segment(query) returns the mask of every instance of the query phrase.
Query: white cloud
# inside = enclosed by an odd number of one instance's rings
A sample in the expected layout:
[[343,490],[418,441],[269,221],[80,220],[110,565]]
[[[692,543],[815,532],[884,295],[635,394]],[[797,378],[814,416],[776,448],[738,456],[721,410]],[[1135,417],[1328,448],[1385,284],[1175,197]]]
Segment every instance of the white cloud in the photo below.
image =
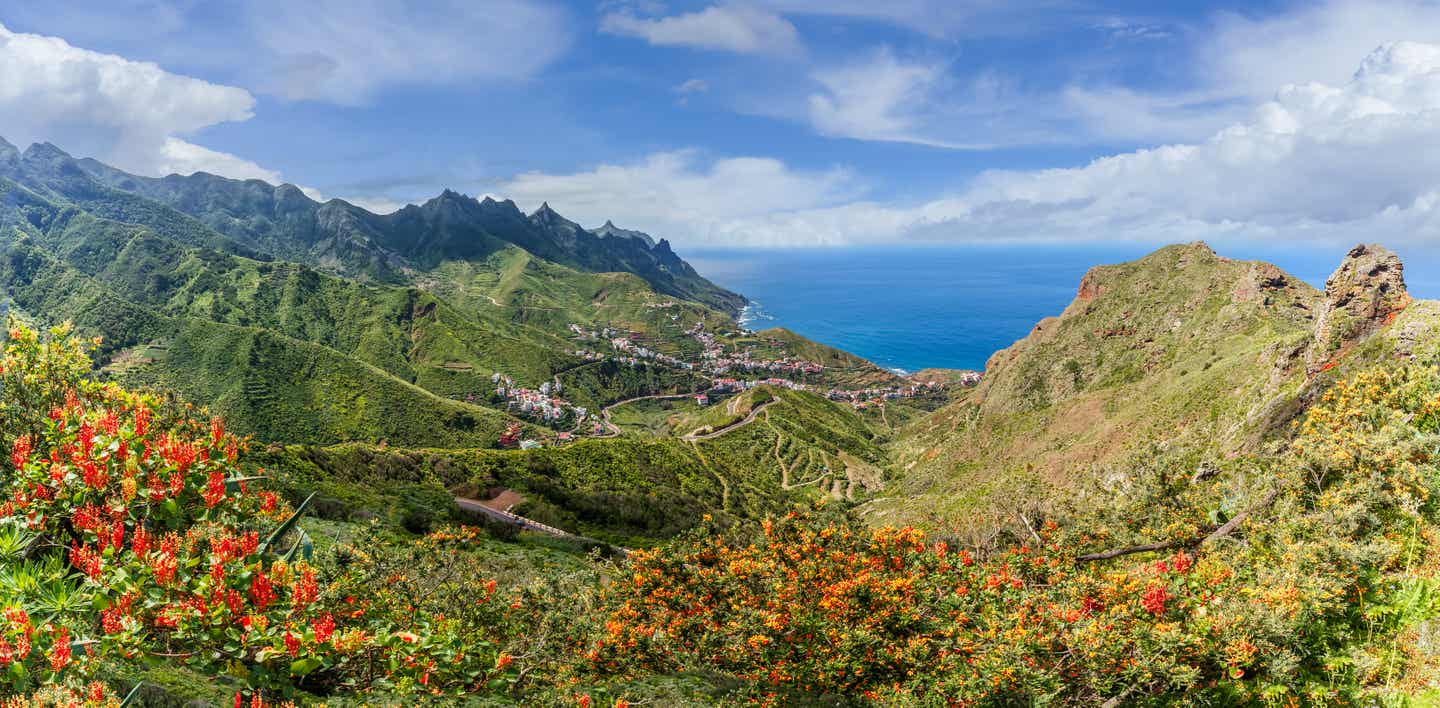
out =
[[157,174],[179,174],[186,175],[201,171],[236,179],[256,179],[279,184],[282,180],[280,173],[234,155],[213,150],[170,136],[165,140],[155,169],[151,171]]
[[406,206],[409,202],[398,201],[382,197],[375,198],[345,197],[345,201],[376,214],[391,214]]
[[249,5],[249,19],[267,75],[259,79],[261,89],[295,99],[319,99],[345,104],[367,102],[378,89],[401,84],[445,84],[477,80],[521,80],[532,76],[566,52],[572,39],[566,12],[542,0],[437,0],[421,3],[398,0],[259,0]]
[[908,143],[953,149],[982,150],[1009,145],[1066,142],[1074,139],[1061,131],[1053,111],[1043,109],[1043,99],[1019,89],[1009,77],[993,71],[977,71],[963,78],[955,75],[949,62],[898,57],[890,48],[882,47],[850,62],[817,70],[811,76],[817,89],[808,95],[803,118],[819,135],[862,140]]
[[919,136],[916,129],[923,119],[917,114],[931,104],[945,77],[945,66],[936,64],[900,62],[889,49],[882,49],[863,61],[818,72],[813,77],[824,89],[809,96],[809,119],[814,128],[823,135],[871,140],[936,144],[941,142]]
[[774,161],[753,161],[765,168],[740,180],[719,178],[725,170],[707,169],[684,156],[661,156],[642,166],[608,167],[565,177],[525,175],[509,186],[534,194],[557,194],[551,204],[575,203],[592,220],[618,207],[632,223],[687,242],[777,245],[920,241],[1070,240],[1081,241],[1128,240],[1152,241],[1258,239],[1340,242],[1375,239],[1391,243],[1431,241],[1440,236],[1440,155],[1440,45],[1402,42],[1386,45],[1367,56],[1350,81],[1334,85],[1313,82],[1284,87],[1247,117],[1198,142],[1174,144],[1105,157],[1077,168],[986,172],[957,194],[914,205],[855,201],[857,180],[846,171],[813,175],[795,172]]
[[603,165],[587,171],[563,176],[534,172],[521,174],[493,190],[531,209],[545,200],[567,217],[593,226],[611,218],[623,227],[640,229],[662,237],[692,244],[702,242],[724,244],[733,239],[755,240],[752,234],[737,233],[734,226],[794,210],[809,210],[845,202],[862,193],[863,187],[851,172],[843,169],[816,171],[795,170],[775,159],[744,157],[707,161],[695,150],[655,153],[639,163],[620,165]]
[[31,142],[50,141],[73,153],[92,155],[127,170],[151,175],[200,170],[241,177],[279,178],[277,174],[245,160],[187,142],[180,137],[223,122],[248,120],[252,115],[255,99],[245,90],[169,73],[156,65],[74,47],[59,38],[13,32],[0,25],[0,135],[22,146]]
[[693,78],[683,82],[674,88],[675,92],[680,94],[703,93],[709,90],[709,84],[704,79]]
[[506,82],[530,79],[569,50],[575,35],[571,16],[556,0],[261,0],[205,4],[191,0],[7,0],[0,4],[0,18],[9,18],[13,25],[64,37],[79,45],[99,47],[131,57],[142,57],[262,93],[300,100],[320,100],[346,105],[364,104],[386,89],[406,85],[450,85],[474,82]]
[[712,6],[696,12],[657,18],[640,17],[628,10],[607,14],[601,19],[600,29],[604,32],[641,38],[655,46],[676,46],[750,54],[788,54],[800,51],[800,42],[797,30],[792,24],[777,14],[749,5],[732,4]]
[[1426,0],[1327,0],[1299,5],[1282,13],[1250,14],[1220,13],[1191,33],[1197,40],[1180,54],[1163,59],[1185,68],[1176,88],[1141,91],[1110,85],[1071,86],[1063,95],[1062,107],[1077,121],[1076,130],[1096,138],[1134,143],[1149,140],[1196,140],[1242,117],[1282,85],[1316,82],[1338,85],[1349,78],[1356,60],[1381,44],[1402,40],[1440,43],[1440,4]]

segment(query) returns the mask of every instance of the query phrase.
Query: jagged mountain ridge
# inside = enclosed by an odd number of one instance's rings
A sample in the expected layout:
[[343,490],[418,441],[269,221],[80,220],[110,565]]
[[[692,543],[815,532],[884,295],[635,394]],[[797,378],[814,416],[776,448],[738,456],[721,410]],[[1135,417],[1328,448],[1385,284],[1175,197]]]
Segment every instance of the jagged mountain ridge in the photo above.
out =
[[545,260],[590,272],[629,272],[640,277],[661,294],[687,299],[731,313],[745,305],[744,297],[712,284],[673,251],[668,241],[606,225],[592,232],[560,216],[546,204],[527,216],[511,200],[477,199],[448,190],[421,205],[412,205],[383,216],[337,199],[318,203],[293,184],[272,185],[259,180],[234,180],[206,173],[150,178],[130,174],[89,158],[76,159],[49,143],[39,143],[21,152],[8,142],[0,146],[0,176],[93,208],[129,195],[159,202],[230,238],[233,244],[200,243],[249,256],[264,255],[304,263],[348,277],[403,284],[447,261],[482,259],[511,243]]

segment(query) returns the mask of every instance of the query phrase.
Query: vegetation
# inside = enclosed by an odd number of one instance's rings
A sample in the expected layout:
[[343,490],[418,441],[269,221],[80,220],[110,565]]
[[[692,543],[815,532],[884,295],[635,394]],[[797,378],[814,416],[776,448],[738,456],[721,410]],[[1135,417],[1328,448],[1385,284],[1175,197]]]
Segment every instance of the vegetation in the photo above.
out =
[[1293,442],[1274,455],[1235,458],[1221,470],[1143,457],[1086,496],[1044,518],[1026,518],[1027,532],[978,540],[943,529],[866,528],[833,503],[771,513],[763,523],[708,518],[670,543],[633,553],[622,568],[534,548],[523,561],[481,529],[450,527],[439,517],[417,538],[383,521],[296,522],[318,502],[307,490],[317,480],[368,487],[377,500],[349,499],[358,509],[425,486],[429,475],[371,485],[282,463],[284,455],[249,453],[219,419],[197,420],[180,408],[88,379],[84,346],[61,329],[46,338],[14,325],[0,379],[0,424],[11,448],[1,513],[7,692],[112,701],[151,665],[205,676],[209,694],[324,701],[358,693],[380,701],[451,694],[539,702],[614,700],[805,702],[836,700],[889,704],[1051,702],[1366,702],[1430,690],[1439,657],[1422,634],[1440,611],[1434,592],[1435,493],[1440,482],[1440,369],[1415,365],[1368,370],[1336,384],[1307,415]]
[[[1352,249],[1323,294],[1267,264],[1230,261],[1195,243],[1087,273],[1071,306],[992,359],[980,386],[852,405],[819,394],[902,383],[865,361],[782,330],[744,332],[730,316],[739,299],[699,277],[662,242],[610,226],[587,232],[547,208],[526,216],[511,204],[450,194],[384,217],[338,202],[315,204],[294,188],[200,176],[149,181],[41,145],[0,163],[0,290],[13,317],[0,371],[0,701],[2,705],[262,705],[285,700],[307,705],[879,705],[1422,704],[1439,696],[1436,490],[1440,482],[1440,303],[1411,301],[1394,255],[1376,245]],[[664,357],[699,362],[712,340],[759,358],[816,362],[803,391],[764,383],[695,402],[714,377]],[[547,382],[603,418],[567,434],[520,421],[495,389],[495,373],[534,389]],[[620,337],[663,357],[597,360],[584,350]],[[70,321],[44,335],[24,323]],[[959,372],[929,371],[923,377],[956,383]]]

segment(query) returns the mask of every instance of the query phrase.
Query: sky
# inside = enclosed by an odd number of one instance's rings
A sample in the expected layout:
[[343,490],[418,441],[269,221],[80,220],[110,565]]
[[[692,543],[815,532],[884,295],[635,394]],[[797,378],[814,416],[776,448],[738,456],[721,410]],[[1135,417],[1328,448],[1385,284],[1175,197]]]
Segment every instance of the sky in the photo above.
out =
[[544,202],[587,227],[613,222],[670,239],[678,248],[899,246],[962,243],[1208,242],[1254,244],[1382,242],[1414,251],[1440,244],[1440,81],[1440,3],[1415,0],[1167,2],[1064,0],[790,0],[572,0],[6,0],[0,7],[0,135],[21,147],[42,140],[139,174],[208,173],[295,183],[318,199],[341,198],[381,213],[451,190],[513,198],[527,211]]

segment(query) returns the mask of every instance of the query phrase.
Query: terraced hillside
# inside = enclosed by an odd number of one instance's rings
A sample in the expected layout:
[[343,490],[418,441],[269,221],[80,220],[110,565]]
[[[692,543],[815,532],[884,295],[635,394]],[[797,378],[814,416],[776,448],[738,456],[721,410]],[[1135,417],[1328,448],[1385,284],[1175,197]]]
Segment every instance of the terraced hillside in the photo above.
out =
[[[864,499],[886,479],[883,443],[894,426],[818,395],[830,387],[900,386],[903,382],[866,361],[783,330],[745,332],[731,314],[744,300],[702,279],[662,241],[612,225],[589,232],[546,207],[527,217],[512,204],[445,193],[425,204],[381,217],[337,201],[317,205],[294,188],[208,176],[139,178],[40,144],[21,152],[0,140],[0,294],[8,311],[37,322],[73,321],[82,332],[103,338],[96,363],[102,374],[129,386],[161,390],[221,413],[233,429],[275,446],[276,463],[313,472],[312,483],[342,489],[383,467],[410,468],[388,460],[449,459],[442,472],[418,471],[407,483],[512,487],[527,500],[525,510],[548,522],[600,537],[649,543],[695,525],[707,512],[740,517],[763,514],[805,498]],[[732,400],[772,396],[765,409],[732,431],[722,424],[691,440],[688,429],[659,436],[616,435],[599,413],[615,403],[657,395],[695,395],[725,377],[764,381],[778,376],[801,382],[814,392],[782,391],[766,385]],[[526,407],[562,396],[575,413],[552,419]],[[496,450],[522,442],[542,449]]]

